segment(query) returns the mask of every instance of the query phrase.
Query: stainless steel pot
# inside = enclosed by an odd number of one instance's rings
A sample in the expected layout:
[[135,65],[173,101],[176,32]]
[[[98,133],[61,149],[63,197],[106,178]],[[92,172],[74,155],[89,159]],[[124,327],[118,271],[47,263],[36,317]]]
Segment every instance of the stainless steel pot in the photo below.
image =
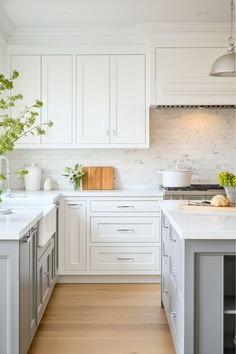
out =
[[167,170],[159,171],[158,174],[159,172],[162,176],[162,185],[165,187],[177,187],[175,188],[182,187],[189,187],[191,184],[191,180],[192,172],[191,170],[183,169],[177,169],[175,170]]

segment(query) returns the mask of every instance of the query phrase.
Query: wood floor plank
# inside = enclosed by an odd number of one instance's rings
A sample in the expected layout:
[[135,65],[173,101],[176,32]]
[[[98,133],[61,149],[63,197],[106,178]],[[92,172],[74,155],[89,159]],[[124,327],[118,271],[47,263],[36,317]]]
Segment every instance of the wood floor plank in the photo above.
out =
[[160,286],[156,284],[57,284],[31,346],[29,354],[175,354],[174,349],[164,310],[160,308]]

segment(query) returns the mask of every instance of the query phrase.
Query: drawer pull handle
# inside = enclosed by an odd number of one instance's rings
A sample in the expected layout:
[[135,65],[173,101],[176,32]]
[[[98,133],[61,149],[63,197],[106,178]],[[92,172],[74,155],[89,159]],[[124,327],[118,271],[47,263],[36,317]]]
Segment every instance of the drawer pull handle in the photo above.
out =
[[117,229],[118,232],[134,232],[134,229]]
[[72,206],[77,206],[81,207],[84,205],[81,203],[69,203],[66,205],[70,206],[74,207]]
[[169,239],[170,241],[175,243],[176,241],[176,239],[171,238]]
[[165,288],[163,290],[164,293],[168,294],[168,290],[169,289]]
[[169,229],[169,225],[165,225],[164,223],[163,228],[168,230]]
[[132,261],[136,260],[132,257],[117,257],[117,260],[120,261],[128,261],[128,260]]
[[175,277],[176,275],[176,271],[171,271],[170,273],[171,277]]
[[163,254],[163,257],[168,258],[169,256],[167,254]]
[[134,206],[130,205],[118,205],[117,208],[134,208]]
[[176,312],[175,311],[171,311],[169,314],[171,318],[174,318],[172,319],[176,318]]

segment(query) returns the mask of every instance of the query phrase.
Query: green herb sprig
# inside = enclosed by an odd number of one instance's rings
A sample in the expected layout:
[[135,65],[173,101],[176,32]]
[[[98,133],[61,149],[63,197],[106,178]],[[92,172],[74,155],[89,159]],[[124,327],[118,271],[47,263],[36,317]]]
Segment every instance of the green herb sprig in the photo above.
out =
[[232,173],[227,171],[223,171],[218,174],[218,181],[220,186],[223,187],[236,187],[236,175],[235,175]]

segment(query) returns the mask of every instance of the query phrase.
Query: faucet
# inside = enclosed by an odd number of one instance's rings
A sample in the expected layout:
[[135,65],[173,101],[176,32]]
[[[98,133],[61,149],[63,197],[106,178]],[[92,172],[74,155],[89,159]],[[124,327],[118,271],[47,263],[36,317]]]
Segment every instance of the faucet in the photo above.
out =
[[10,189],[10,166],[9,161],[6,156],[1,155],[0,157],[0,161],[3,160],[6,162],[6,176],[7,184],[6,193],[6,197],[10,197],[11,192]]

